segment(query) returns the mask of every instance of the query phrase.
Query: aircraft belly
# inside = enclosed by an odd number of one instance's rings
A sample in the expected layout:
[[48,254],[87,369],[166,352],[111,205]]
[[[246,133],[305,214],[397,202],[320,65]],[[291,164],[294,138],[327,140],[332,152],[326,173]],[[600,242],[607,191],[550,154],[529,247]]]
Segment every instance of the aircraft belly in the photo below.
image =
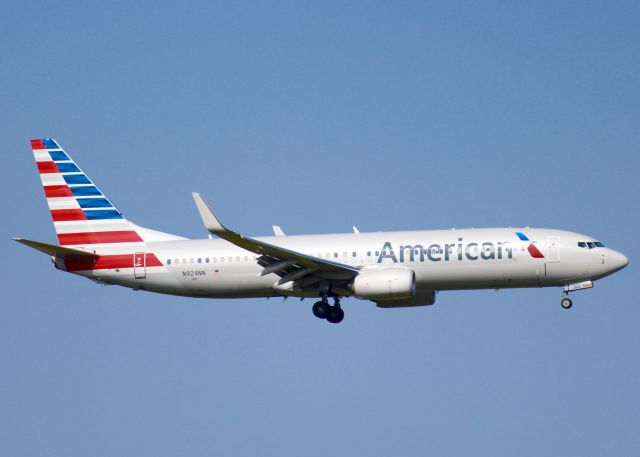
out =
[[540,285],[540,281],[544,274],[543,270],[538,272],[534,266],[512,263],[486,264],[475,264],[426,266],[416,268],[416,278],[419,287],[435,290],[452,290],[520,287],[536,287]]
[[178,281],[163,267],[150,267],[146,269],[146,274],[144,278],[136,278],[134,272],[133,268],[122,268],[114,269],[94,270],[82,272],[77,272],[82,276],[95,280],[101,283],[117,285],[135,289],[154,291],[156,292],[174,294],[181,294],[185,292],[184,286]]
[[271,287],[276,279],[270,276],[262,277],[240,272],[233,273],[227,272],[223,275],[199,275],[190,270],[185,274],[181,271],[168,271],[164,268],[146,268],[146,278],[135,278],[133,268],[76,272],[80,275],[95,280],[101,283],[117,285],[139,290],[183,296],[219,298],[246,298],[277,295]]
[[253,272],[247,273],[246,271],[229,269],[228,268],[223,271],[212,269],[208,269],[197,270],[189,269],[172,272],[187,293],[197,296],[224,297],[249,297],[274,295],[272,287],[271,287],[275,280],[271,275],[260,277]]

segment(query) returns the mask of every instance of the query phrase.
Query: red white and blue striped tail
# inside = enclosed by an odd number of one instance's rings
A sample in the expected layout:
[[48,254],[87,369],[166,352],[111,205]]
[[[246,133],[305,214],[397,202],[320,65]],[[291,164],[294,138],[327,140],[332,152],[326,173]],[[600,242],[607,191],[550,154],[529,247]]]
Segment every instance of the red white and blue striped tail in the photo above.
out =
[[139,227],[125,219],[121,212],[117,209],[59,145],[54,139],[45,138],[31,140],[33,152],[60,245],[62,246],[99,248],[120,245],[133,246],[149,241],[180,239],[182,238]]

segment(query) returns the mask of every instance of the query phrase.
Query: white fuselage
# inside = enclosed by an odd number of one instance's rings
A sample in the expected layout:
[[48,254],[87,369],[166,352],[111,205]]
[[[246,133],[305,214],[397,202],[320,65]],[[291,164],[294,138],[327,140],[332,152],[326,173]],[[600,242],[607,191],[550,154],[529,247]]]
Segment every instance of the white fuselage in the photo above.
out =
[[[623,268],[628,260],[621,254],[607,247],[584,248],[577,244],[596,241],[591,237],[561,230],[524,228],[490,228],[486,229],[439,230],[265,237],[255,239],[312,256],[357,267],[363,270],[397,265],[414,270],[417,291],[560,286],[585,280],[596,280]],[[79,274],[102,282],[161,293],[198,297],[231,298],[273,296],[319,296],[312,291],[299,291],[279,283],[280,277],[273,273],[263,275],[263,268],[257,262],[257,255],[221,239],[151,241],[135,248],[137,259],[135,268],[108,268],[74,271]],[[130,255],[133,249],[125,246],[110,248],[106,246],[98,253]],[[517,232],[526,234],[527,241],[518,237]],[[155,262],[146,261],[151,255],[155,256]],[[58,262],[57,267],[65,269],[64,264]]]
[[563,308],[571,308],[568,292],[592,287],[593,281],[618,271],[629,262],[625,256],[584,235],[552,229],[507,228],[361,233],[288,236],[274,226],[274,237],[250,238],[225,226],[199,193],[193,191],[192,196],[204,227],[218,239],[192,240],[138,226],[127,219],[53,138],[35,138],[30,142],[59,245],[23,238],[13,238],[18,242],[51,256],[56,267],[105,284],[115,284],[139,290],[193,297],[226,298],[289,296],[321,298],[312,307],[314,316],[337,324],[345,318],[339,299],[351,296],[368,300],[383,308],[425,306],[434,304],[437,291],[471,289],[564,286]]

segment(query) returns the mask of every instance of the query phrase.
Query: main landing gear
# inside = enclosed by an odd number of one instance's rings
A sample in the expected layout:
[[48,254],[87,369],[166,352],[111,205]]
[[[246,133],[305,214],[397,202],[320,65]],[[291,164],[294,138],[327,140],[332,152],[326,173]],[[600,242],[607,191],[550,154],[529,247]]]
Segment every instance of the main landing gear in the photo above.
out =
[[344,312],[340,306],[340,301],[339,297],[334,297],[334,305],[332,306],[328,303],[328,299],[324,296],[322,300],[315,303],[312,308],[313,314],[317,317],[321,319],[325,319],[330,322],[335,324],[339,323],[343,320],[344,316]]

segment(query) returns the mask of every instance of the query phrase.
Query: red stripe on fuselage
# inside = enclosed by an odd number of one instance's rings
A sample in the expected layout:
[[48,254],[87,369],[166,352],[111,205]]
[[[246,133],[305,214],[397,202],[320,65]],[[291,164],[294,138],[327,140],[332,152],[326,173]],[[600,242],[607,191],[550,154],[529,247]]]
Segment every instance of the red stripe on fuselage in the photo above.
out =
[[76,233],[58,234],[59,241],[61,245],[79,245],[90,244],[113,243],[138,242],[143,242],[142,238],[134,231],[106,231],[104,232],[90,232]]
[[60,209],[58,210],[51,210],[51,213],[53,221],[68,221],[83,220],[87,220],[85,213],[80,209]]
[[45,147],[41,139],[32,139],[31,142],[32,149],[45,149]]
[[53,161],[45,161],[43,162],[37,162],[37,167],[40,174],[55,173],[59,173],[59,171],[56,165]]
[[44,186],[45,195],[47,198],[64,197],[74,197],[73,193],[67,185],[53,185],[49,186]]
[[530,244],[527,249],[531,256],[535,258],[544,258],[544,256],[538,249],[534,244]]
[[[118,254],[116,255],[98,255],[94,257],[81,257],[65,256],[64,261],[66,270],[70,272],[107,269],[126,268],[133,268],[134,264],[134,254]],[[146,267],[152,267],[163,266],[159,259],[152,253],[146,253]]]

